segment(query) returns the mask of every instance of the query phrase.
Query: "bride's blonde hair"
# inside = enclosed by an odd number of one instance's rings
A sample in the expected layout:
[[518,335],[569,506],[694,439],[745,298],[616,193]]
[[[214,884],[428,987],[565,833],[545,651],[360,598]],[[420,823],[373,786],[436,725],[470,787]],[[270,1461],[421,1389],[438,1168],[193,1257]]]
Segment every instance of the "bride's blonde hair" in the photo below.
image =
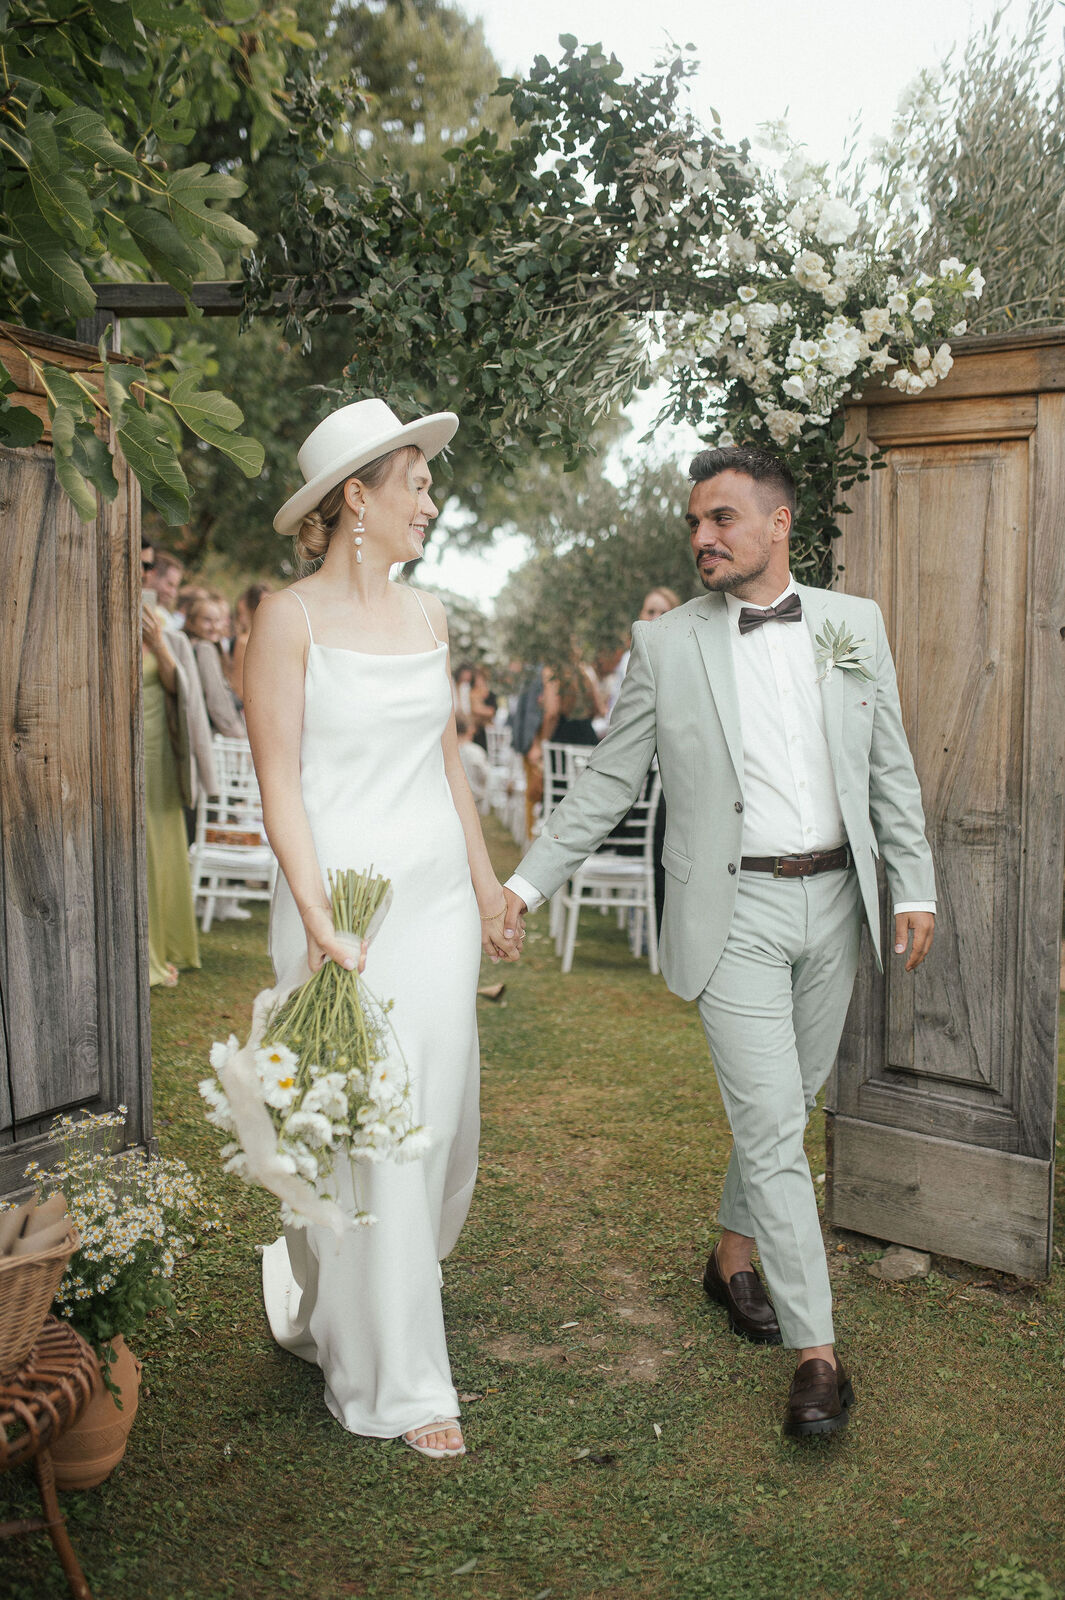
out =
[[328,491],[316,507],[303,518],[295,534],[295,551],[302,562],[311,563],[323,558],[339,525],[345,502],[346,483],[356,478],[367,487],[375,488],[384,482],[398,457],[406,457],[409,481],[419,450],[414,446],[407,445],[387,453],[362,466]]

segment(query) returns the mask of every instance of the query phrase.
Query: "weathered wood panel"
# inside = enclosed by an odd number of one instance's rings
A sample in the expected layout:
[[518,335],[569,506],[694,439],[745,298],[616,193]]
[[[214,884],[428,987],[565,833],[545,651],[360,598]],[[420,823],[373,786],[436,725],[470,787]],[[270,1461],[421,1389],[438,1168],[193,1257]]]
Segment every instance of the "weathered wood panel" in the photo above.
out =
[[1053,1185],[1053,1163],[984,1149],[974,1150],[964,1144],[838,1116],[831,1123],[826,1202],[831,1215],[847,1217],[843,1226],[868,1235],[959,1258],[986,1267],[1033,1278],[1045,1277],[1049,1267],[1049,1239],[1046,1221]]
[[[98,521],[99,716],[100,736],[94,747],[96,913],[102,1068],[108,1102],[128,1105],[127,1135],[138,1143],[150,1139],[152,1121],[141,690],[140,607],[140,488],[119,455],[119,493],[114,503],[101,505]],[[112,952],[122,952],[123,970],[117,970]]]
[[4,972],[12,1110],[16,1122],[32,1118],[53,1107],[76,1102],[80,1089],[95,1093],[95,1084],[79,1084],[71,1053],[68,1007],[56,981],[66,966],[62,775],[58,663],[59,639],[56,584],[55,535],[58,490],[49,453],[39,448],[32,452],[0,450],[0,507],[5,521],[17,519],[19,538],[0,542],[0,657],[6,666],[0,685],[0,785],[5,795],[5,829],[2,844],[4,893]]
[[[151,1111],[141,714],[139,488],[118,456],[119,495],[94,524],[81,524],[57,488],[50,449],[38,445],[29,450],[0,452],[0,876],[0,1195],[17,1190],[27,1161],[53,1159],[47,1132],[55,1112],[76,1107],[99,1109],[128,1106],[127,1136],[142,1143],[151,1140]],[[12,330],[18,343],[77,371],[88,371],[96,355],[92,348]]]
[[[962,399],[980,396],[1035,395],[1065,391],[1065,330],[1049,330],[1041,333],[962,339],[951,343],[956,360],[953,370],[935,389],[936,403],[949,399]],[[884,383],[869,385],[860,400],[878,408],[913,404],[912,398]]]
[[1027,437],[1035,430],[1039,401],[1033,396],[1012,397],[977,398],[964,401],[923,400],[900,406],[871,409],[868,416],[868,434],[879,445],[942,443]]
[[101,1062],[97,1009],[99,954],[96,941],[94,864],[95,840],[92,772],[93,754],[100,740],[98,646],[99,635],[96,570],[96,526],[81,522],[65,496],[59,496],[56,505],[56,605],[59,624],[56,666],[60,716],[60,754],[66,979],[63,995],[67,1006],[71,1080],[79,1099],[99,1091]]
[[[1049,1246],[1048,1174],[1053,1162],[1062,857],[1065,840],[1065,546],[1060,530],[1065,484],[1065,393],[1009,391],[1022,368],[1031,381],[1065,373],[1065,337],[1015,348],[1006,342],[964,356],[935,401],[918,404],[872,390],[847,415],[858,448],[885,445],[885,467],[856,489],[840,548],[840,586],[879,600],[895,656],[903,714],[922,787],[938,882],[937,940],[930,959],[912,976],[890,957],[885,975],[876,973],[867,944],[828,1099],[835,1163],[830,1215],[837,1224],[1027,1274],[1045,1272]],[[958,1153],[951,1170],[965,1205],[953,1208],[928,1178],[942,1148]],[[922,1182],[873,1159],[878,1139],[897,1159],[919,1164]],[[976,1242],[986,1227],[997,1240],[994,1257]],[[997,396],[986,387],[997,369],[1004,385]],[[890,909],[885,905],[883,936],[889,950]]]
[[1062,531],[1065,500],[1065,394],[1041,394],[1039,420],[1031,455],[1029,586],[1026,626],[1026,713],[1029,724],[1022,781],[1022,828],[1025,867],[1019,960],[1021,974],[1017,1050],[1023,1069],[1017,1104],[1021,1150],[1054,1159],[1057,1094],[1057,1058],[1063,856],[1065,840],[1065,538]]

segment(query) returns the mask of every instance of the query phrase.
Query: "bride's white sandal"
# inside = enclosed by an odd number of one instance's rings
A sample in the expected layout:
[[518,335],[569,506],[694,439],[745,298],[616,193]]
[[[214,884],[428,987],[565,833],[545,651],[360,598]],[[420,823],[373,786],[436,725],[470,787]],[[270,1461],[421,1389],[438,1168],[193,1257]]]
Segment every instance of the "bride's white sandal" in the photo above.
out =
[[457,1418],[438,1418],[426,1424],[411,1430],[409,1434],[402,1435],[402,1441],[419,1455],[430,1459],[447,1459],[461,1457],[466,1453],[465,1442],[458,1448],[433,1448],[421,1442],[433,1433],[444,1433],[452,1431],[461,1431],[461,1426]]

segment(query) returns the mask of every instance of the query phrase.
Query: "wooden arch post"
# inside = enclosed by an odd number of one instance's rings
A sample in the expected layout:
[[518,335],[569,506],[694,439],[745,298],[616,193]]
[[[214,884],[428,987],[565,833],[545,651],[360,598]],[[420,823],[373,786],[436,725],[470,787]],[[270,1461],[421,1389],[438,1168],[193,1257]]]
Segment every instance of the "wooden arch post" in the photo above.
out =
[[882,449],[887,464],[854,491],[839,548],[839,587],[879,601],[895,656],[904,718],[922,786],[940,898],[932,958],[911,977],[889,955],[886,975],[878,974],[867,945],[827,1104],[829,1220],[836,1225],[1028,1277],[1046,1277],[1051,1253],[1065,781],[1065,330],[962,342],[950,378],[916,402],[887,387],[869,392],[847,409],[848,432],[864,450]]

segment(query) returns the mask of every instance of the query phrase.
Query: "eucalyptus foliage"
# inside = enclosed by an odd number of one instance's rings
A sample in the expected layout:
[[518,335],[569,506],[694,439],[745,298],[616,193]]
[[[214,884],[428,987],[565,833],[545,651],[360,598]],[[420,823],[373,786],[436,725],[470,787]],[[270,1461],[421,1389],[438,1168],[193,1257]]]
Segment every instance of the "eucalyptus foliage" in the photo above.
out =
[[[9,319],[72,334],[76,320],[93,316],[97,298],[89,280],[159,280],[177,288],[196,317],[189,295],[196,279],[224,277],[223,263],[253,245],[256,236],[227,209],[245,186],[229,174],[181,157],[199,124],[241,103],[255,149],[280,122],[286,51],[313,43],[298,29],[293,8],[260,8],[255,0],[214,0],[205,7],[167,4],[165,0],[5,0],[0,6],[0,157],[5,255],[0,262],[0,309]],[[59,480],[83,518],[95,516],[97,492],[110,499],[118,492],[109,451],[97,435],[97,419],[110,408],[115,433],[147,497],[170,523],[189,516],[189,487],[177,457],[183,427],[224,454],[248,477],[262,467],[262,446],[239,434],[242,413],[223,393],[202,389],[202,369],[166,359],[153,370],[122,369],[101,359],[101,368],[89,383],[40,359],[31,360],[47,398]],[[9,400],[14,384],[0,379],[0,442],[32,444],[41,436],[41,421]]]

